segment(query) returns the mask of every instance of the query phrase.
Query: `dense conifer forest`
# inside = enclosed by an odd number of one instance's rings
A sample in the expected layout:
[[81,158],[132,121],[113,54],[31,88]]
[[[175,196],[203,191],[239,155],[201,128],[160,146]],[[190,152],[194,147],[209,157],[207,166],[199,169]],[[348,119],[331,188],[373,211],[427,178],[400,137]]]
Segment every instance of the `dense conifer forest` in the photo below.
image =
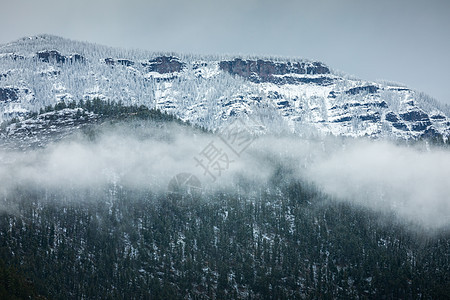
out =
[[[244,178],[235,179],[233,189],[206,189],[200,194],[162,192],[147,188],[132,188],[113,181],[106,186],[74,187],[69,184],[55,188],[16,182],[15,189],[0,193],[0,299],[40,298],[45,299],[420,299],[444,299],[450,297],[450,237],[448,229],[426,229],[398,218],[393,214],[377,212],[349,203],[337,201],[306,180],[300,180],[290,176],[291,170],[280,164],[265,182]],[[68,108],[96,113],[102,118],[94,124],[86,124],[82,133],[95,140],[96,132],[108,123],[154,121],[163,124],[175,123],[210,134],[200,128],[193,128],[175,117],[148,108],[94,100],[60,104],[47,108],[34,116]]]

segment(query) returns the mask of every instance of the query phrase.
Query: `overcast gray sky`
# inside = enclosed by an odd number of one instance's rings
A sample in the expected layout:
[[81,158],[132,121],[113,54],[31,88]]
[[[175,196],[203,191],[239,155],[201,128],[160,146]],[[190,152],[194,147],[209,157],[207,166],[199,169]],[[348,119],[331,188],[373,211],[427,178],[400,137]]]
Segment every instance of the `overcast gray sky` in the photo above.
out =
[[404,83],[410,87],[425,92],[439,100],[450,104],[450,18],[450,0],[296,0],[239,0],[149,0],[145,1],[133,0],[122,1],[118,0],[0,0],[0,43],[6,43],[25,36],[47,33],[69,38],[113,46],[153,50],[213,54],[261,54],[303,57],[322,61],[331,67],[367,80],[383,79]]

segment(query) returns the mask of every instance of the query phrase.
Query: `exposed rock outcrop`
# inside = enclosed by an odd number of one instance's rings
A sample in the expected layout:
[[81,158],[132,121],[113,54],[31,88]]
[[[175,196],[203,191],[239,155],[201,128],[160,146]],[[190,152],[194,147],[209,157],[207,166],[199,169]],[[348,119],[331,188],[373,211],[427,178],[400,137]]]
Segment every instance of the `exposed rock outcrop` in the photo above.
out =
[[81,62],[85,62],[85,58],[82,55],[78,54],[73,54],[69,56],[65,56],[63,55],[59,52],[55,50],[44,50],[46,51],[41,51],[37,53],[37,56],[41,61],[49,63],[70,63]]
[[157,72],[161,74],[171,73],[176,72],[181,72],[185,65],[179,58],[172,56],[161,56],[159,57],[154,58],[156,59],[151,60],[150,59],[148,63],[142,63],[142,65],[146,68],[147,72]]
[[105,61],[106,64],[109,65],[115,65],[117,64],[125,66],[133,66],[135,63],[133,61],[125,59],[120,59],[106,58]]
[[245,60],[238,58],[230,61],[221,61],[219,64],[220,69],[234,75],[238,75],[256,83],[263,82],[271,82],[279,84],[292,83],[297,83],[305,81],[304,83],[324,83],[324,81],[329,80],[327,77],[313,78],[299,78],[291,77],[287,79],[281,77],[277,77],[277,75],[297,74],[310,74],[314,75],[319,74],[329,74],[330,72],[329,68],[320,62],[278,62],[263,60]]
[[16,101],[20,98],[18,96],[19,90],[16,88],[0,88],[0,102],[7,102]]
[[367,93],[372,94],[377,92],[379,88],[373,85],[367,85],[369,86],[364,86],[352,88],[346,91],[346,94],[354,95],[362,93]]

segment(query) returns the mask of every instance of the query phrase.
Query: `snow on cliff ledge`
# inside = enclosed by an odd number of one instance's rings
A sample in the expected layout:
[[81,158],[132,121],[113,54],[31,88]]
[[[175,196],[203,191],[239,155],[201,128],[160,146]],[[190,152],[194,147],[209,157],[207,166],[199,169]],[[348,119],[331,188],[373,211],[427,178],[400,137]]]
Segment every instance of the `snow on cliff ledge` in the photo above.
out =
[[28,111],[36,111],[45,106],[63,101],[98,98],[121,101],[125,104],[136,104],[159,108],[182,118],[211,129],[219,129],[232,118],[251,116],[271,131],[287,130],[302,135],[331,135],[401,138],[406,139],[428,137],[447,139],[450,134],[449,109],[428,96],[405,87],[355,79],[335,73],[327,66],[320,62],[294,58],[238,56],[200,56],[118,49],[46,35],[25,38],[0,46],[0,121],[22,116]]

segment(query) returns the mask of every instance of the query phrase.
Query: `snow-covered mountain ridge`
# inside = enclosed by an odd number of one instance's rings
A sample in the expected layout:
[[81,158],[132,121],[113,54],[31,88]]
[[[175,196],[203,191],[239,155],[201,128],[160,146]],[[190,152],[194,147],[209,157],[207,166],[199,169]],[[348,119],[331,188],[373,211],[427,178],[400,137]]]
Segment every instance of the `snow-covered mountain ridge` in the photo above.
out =
[[376,138],[391,138],[414,139],[424,137],[434,137],[447,139],[450,134],[450,115],[448,107],[421,93],[397,84],[364,81],[339,74],[320,62],[292,58],[264,57],[182,55],[171,53],[155,53],[146,51],[118,49],[65,39],[48,35],[25,38],[0,46],[0,122],[15,117],[23,117],[27,113],[63,101],[67,102],[98,98],[105,100],[121,101],[127,105],[136,104],[159,109],[175,115],[182,119],[214,130],[221,128],[232,118],[250,116],[263,124],[271,132],[288,131],[304,135],[370,136]]

